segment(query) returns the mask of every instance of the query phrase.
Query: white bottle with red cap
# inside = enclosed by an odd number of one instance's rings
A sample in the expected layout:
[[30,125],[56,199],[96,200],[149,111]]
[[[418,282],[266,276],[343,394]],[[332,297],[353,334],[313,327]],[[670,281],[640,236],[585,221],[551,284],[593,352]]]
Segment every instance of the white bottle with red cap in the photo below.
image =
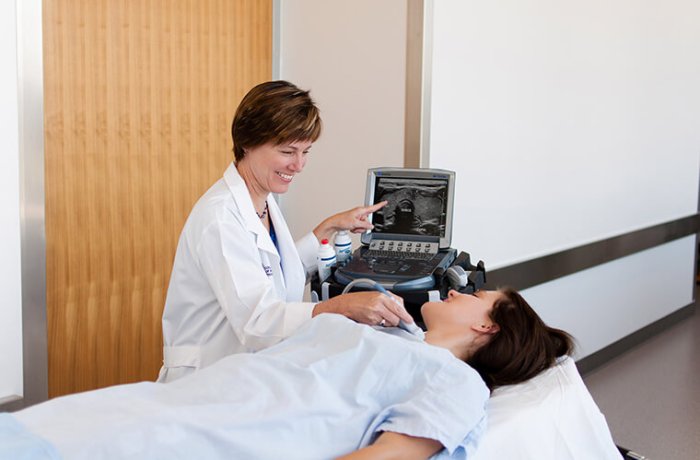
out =
[[326,280],[331,274],[331,269],[336,263],[336,255],[335,251],[327,239],[322,239],[318,254],[317,261],[319,276],[319,280],[322,282]]

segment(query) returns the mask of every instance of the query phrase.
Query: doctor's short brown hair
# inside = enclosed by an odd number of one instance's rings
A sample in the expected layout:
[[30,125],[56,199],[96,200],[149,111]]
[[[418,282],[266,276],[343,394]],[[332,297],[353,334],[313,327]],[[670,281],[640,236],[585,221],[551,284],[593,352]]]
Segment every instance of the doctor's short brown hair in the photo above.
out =
[[246,94],[236,110],[231,129],[235,162],[241,161],[245,156],[246,150],[269,143],[276,145],[289,142],[302,141],[309,141],[314,142],[320,137],[322,125],[319,110],[310,96],[308,91],[302,90],[293,84],[286,81],[279,80],[266,82],[258,85],[253,88]]

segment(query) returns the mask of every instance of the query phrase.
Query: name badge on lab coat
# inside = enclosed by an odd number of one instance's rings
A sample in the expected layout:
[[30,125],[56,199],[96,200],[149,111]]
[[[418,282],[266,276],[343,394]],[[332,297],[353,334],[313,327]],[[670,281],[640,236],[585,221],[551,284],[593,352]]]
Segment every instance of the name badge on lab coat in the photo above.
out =
[[265,265],[263,263],[263,268],[265,272],[268,277],[273,276],[273,272],[271,266]]

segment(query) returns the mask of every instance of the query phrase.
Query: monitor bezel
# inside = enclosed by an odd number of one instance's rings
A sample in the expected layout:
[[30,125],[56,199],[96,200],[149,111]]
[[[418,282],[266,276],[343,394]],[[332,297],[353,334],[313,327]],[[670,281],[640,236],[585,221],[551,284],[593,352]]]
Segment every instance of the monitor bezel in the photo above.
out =
[[[367,175],[365,199],[365,204],[369,206],[374,204],[375,185],[378,177],[387,177],[425,179],[447,179],[448,190],[447,191],[447,209],[445,225],[445,235],[439,239],[439,249],[445,249],[449,248],[451,244],[454,204],[454,195],[456,174],[452,171],[440,169],[426,168],[403,168],[382,167],[369,169]],[[369,230],[361,235],[361,241],[363,245],[369,245],[372,238],[372,232]],[[392,234],[386,233],[382,233],[382,238],[390,238]],[[372,220],[372,214],[368,218],[371,223]]]

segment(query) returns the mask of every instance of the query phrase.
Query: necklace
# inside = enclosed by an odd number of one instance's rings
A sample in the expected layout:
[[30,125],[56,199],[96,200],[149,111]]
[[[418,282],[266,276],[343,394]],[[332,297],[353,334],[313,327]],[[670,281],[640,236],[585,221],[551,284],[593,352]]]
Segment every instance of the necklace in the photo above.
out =
[[256,214],[260,219],[264,219],[267,215],[268,211],[268,205],[266,200],[265,202],[264,211],[263,209],[262,213],[258,213],[257,210],[255,210]]

